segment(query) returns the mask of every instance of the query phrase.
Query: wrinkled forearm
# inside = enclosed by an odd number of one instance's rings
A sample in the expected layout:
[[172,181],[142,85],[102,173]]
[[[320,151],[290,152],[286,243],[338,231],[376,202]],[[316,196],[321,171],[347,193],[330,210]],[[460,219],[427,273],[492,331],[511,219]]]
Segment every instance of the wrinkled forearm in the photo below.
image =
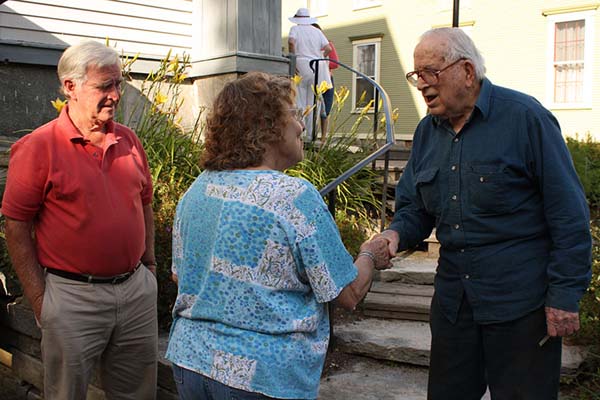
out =
[[368,291],[371,285],[374,268],[373,262],[369,258],[363,257],[358,257],[354,263],[358,270],[358,275],[355,280],[343,289],[335,300],[337,304],[346,309],[350,310],[354,310],[357,304],[361,301]]
[[6,220],[6,241],[9,254],[12,264],[24,290],[24,293],[30,303],[37,318],[40,319],[41,310],[45,288],[45,281],[43,271],[39,264],[37,257],[34,240],[32,236],[32,229],[33,225],[31,221],[19,221],[8,218]]

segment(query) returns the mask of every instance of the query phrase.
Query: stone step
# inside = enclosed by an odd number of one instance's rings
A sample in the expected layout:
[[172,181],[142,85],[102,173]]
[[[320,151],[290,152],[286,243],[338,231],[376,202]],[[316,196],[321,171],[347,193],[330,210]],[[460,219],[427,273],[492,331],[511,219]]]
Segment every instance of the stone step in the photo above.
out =
[[394,311],[374,309],[364,309],[363,314],[368,317],[390,319],[400,320],[429,322],[429,314],[408,312],[406,311]]
[[396,282],[373,281],[370,292],[374,293],[409,296],[432,297],[434,293],[434,289],[432,285],[427,285],[409,284],[396,281]]
[[365,316],[376,316],[382,318],[390,318],[423,321],[428,321],[429,317],[429,310],[431,301],[431,297],[416,296],[396,295],[381,293],[368,293],[363,304]]
[[416,251],[407,256],[401,255],[392,259],[393,267],[389,269],[380,271],[374,276],[374,280],[388,282],[392,282],[396,281],[409,284],[432,285],[434,281],[434,277],[437,265],[437,258],[428,257],[426,252]]
[[318,400],[380,400],[384,399],[423,400],[427,398],[427,368],[402,365],[390,365],[390,363],[381,363],[369,358],[354,356],[342,370],[338,371],[325,378],[321,379],[319,391]]
[[434,289],[432,285],[421,285],[407,284],[396,282],[385,282],[375,281],[362,304],[364,315],[372,317],[402,319],[416,321],[428,321],[430,304]]
[[374,358],[421,366],[429,366],[430,332],[428,324],[424,322],[392,320],[373,318],[369,318],[348,323],[335,325],[334,334],[336,346],[344,352],[366,356]]
[[[343,368],[322,379],[321,378],[318,400],[427,400],[427,389],[428,373],[426,368],[392,363],[388,362],[383,363],[366,357],[350,356]],[[481,400],[490,400],[490,395],[487,391]]]
[[[333,328],[336,346],[342,351],[349,353],[385,360],[420,366],[429,366],[429,360],[431,336],[429,326],[426,322],[407,321],[373,318],[368,318],[361,320],[337,325]],[[563,344],[563,350],[561,375],[571,375],[575,373],[588,354],[586,347]]]

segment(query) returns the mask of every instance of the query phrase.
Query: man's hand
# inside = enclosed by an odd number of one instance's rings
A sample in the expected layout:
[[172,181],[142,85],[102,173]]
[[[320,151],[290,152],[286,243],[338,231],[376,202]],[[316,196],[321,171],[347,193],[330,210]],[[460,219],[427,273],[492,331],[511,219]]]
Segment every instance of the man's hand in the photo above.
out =
[[365,242],[360,246],[360,251],[366,251],[372,254],[374,258],[374,267],[379,270],[389,268],[393,265],[390,262],[390,257],[388,251],[387,241],[380,237]]
[[570,312],[550,307],[545,308],[547,327],[547,334],[552,337],[561,336],[561,337],[568,336],[578,331],[580,326],[579,321],[579,314],[576,312]]
[[43,292],[42,294],[33,299],[30,302],[31,307],[34,313],[34,314],[38,327],[41,327],[41,315],[43,303]]
[[42,305],[45,289],[45,278],[43,270],[38,263],[34,240],[32,234],[33,222],[15,220],[7,217],[5,223],[6,242],[12,265],[21,283],[25,295],[30,304],[38,323],[41,318]]
[[144,265],[156,278],[157,274],[157,265],[154,263],[150,263],[148,264],[144,264]]
[[373,236],[370,240],[380,239],[384,239],[387,243],[388,250],[390,259],[391,258],[395,257],[399,244],[399,240],[400,240],[398,232],[393,230],[389,229]]

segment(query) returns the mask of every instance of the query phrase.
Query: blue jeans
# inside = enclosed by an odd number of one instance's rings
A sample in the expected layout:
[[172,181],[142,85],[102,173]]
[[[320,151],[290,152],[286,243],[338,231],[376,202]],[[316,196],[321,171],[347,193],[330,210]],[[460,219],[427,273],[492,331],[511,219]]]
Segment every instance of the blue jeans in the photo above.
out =
[[329,89],[322,94],[323,100],[323,106],[321,109],[320,117],[323,118],[327,118],[329,115],[331,111],[333,103],[334,95],[334,91],[335,91],[333,87],[334,81],[332,75],[331,80],[332,84],[332,88]]
[[259,393],[249,392],[228,386],[193,371],[186,369],[172,363],[173,376],[176,383],[180,400],[272,400],[274,399]]

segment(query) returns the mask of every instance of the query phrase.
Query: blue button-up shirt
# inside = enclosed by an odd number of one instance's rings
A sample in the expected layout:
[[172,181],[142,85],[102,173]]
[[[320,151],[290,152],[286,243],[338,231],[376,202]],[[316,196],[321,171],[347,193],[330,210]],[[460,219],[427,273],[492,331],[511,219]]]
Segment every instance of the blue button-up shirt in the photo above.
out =
[[454,322],[464,294],[472,306],[475,322],[490,323],[513,320],[544,305],[573,312],[578,310],[578,303],[591,279],[591,237],[589,229],[589,212],[584,193],[555,117],[531,96],[494,85],[484,78],[473,113],[459,133],[455,133],[448,121],[428,114],[420,123],[415,132],[412,153],[404,173],[396,189],[396,212],[390,228],[400,234],[400,250],[413,247],[430,235],[434,226],[441,248],[435,282],[436,297],[444,314]]

